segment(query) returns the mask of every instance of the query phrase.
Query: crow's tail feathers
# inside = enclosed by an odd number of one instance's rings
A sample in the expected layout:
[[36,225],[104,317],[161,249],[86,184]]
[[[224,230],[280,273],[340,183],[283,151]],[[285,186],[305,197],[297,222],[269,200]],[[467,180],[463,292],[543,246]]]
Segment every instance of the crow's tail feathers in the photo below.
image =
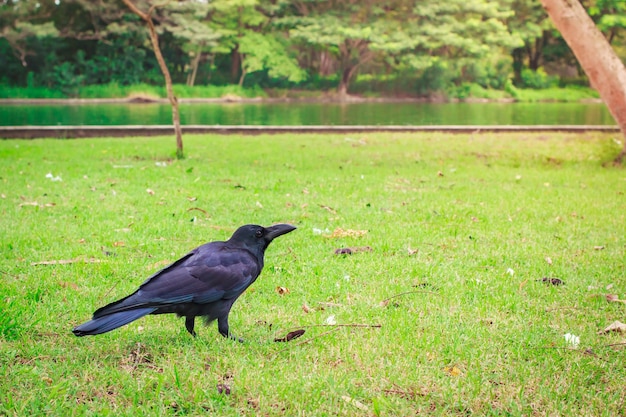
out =
[[77,336],[95,335],[105,333],[125,325],[153,312],[158,309],[152,307],[150,308],[145,308],[123,311],[95,318],[74,328],[72,332]]

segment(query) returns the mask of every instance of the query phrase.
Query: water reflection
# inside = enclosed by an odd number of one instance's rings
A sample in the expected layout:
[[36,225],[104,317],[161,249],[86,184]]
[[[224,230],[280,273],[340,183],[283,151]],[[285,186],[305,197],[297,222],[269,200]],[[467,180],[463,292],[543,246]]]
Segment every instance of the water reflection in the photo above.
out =
[[[367,102],[363,103],[240,103],[180,104],[181,124],[186,125],[615,125],[614,121],[603,103],[393,103]],[[171,125],[171,108],[164,104],[83,104],[79,105],[10,105],[0,106],[0,125]]]

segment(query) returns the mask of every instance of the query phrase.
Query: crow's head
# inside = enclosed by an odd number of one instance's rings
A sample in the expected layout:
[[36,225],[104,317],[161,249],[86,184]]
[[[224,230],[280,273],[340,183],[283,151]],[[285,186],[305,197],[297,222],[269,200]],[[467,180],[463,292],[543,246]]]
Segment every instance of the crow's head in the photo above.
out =
[[296,227],[288,224],[279,224],[269,227],[264,227],[257,225],[245,225],[238,228],[229,240],[229,243],[239,244],[251,248],[257,248],[264,251],[273,239],[290,232],[296,229]]

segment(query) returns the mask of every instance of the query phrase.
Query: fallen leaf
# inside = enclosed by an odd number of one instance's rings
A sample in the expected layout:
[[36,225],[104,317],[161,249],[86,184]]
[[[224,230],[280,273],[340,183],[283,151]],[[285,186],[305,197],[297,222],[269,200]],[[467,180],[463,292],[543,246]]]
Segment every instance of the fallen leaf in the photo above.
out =
[[51,203],[39,204],[38,202],[35,201],[31,202],[20,203],[19,206],[19,207],[28,206],[34,206],[42,208],[43,207],[53,207],[57,204],[55,203]]
[[606,294],[605,297],[608,302],[618,302],[625,303],[626,305],[626,300],[623,300],[619,299],[618,295],[614,294]]
[[309,312],[315,311],[306,304],[303,304],[302,306],[302,310],[306,313],[311,313]]
[[580,338],[574,334],[568,333],[564,335],[565,341],[575,349],[580,345]]
[[552,265],[553,263],[552,259],[550,257],[546,257],[545,260],[549,265]]
[[325,321],[325,324],[328,325],[334,325],[336,324],[336,320],[334,315],[330,315]]
[[541,279],[541,281],[548,285],[552,285],[555,286],[564,285],[564,282],[561,280],[557,278],[553,278],[545,277]]
[[121,241],[115,241],[117,242],[113,242],[113,246],[116,247],[123,247],[125,246],[125,242]]
[[450,376],[457,377],[461,375],[461,371],[458,367],[454,366],[447,366],[443,368],[444,372]]
[[359,401],[348,396],[342,395],[342,399],[348,403],[363,411],[369,411],[369,408],[364,404]]
[[229,385],[225,384],[217,384],[217,391],[219,394],[230,395],[231,391],[231,389]]
[[407,249],[408,251],[408,255],[410,256],[418,253],[419,251],[419,249],[413,249],[409,246]]
[[352,255],[352,249],[348,248],[338,248],[340,249],[335,249],[335,255]]
[[598,334],[604,334],[612,332],[626,332],[626,324],[622,323],[619,321],[615,321],[612,323],[607,327],[603,330],[599,331]]
[[47,173],[45,177],[50,179],[52,181],[62,181],[62,178],[59,176],[55,176],[51,173]]
[[321,208],[326,210],[333,214],[337,214],[336,210],[335,210],[331,207],[324,205],[320,205]]
[[276,290],[279,295],[284,295],[290,293],[290,290],[288,288],[280,286],[279,286],[275,288],[277,289]]
[[148,188],[147,190],[146,188],[146,192],[151,195],[154,195],[155,193],[152,189]]
[[355,253],[364,252],[371,252],[372,248],[368,246],[364,246],[360,247],[353,247],[339,248],[334,251],[334,254],[339,255],[350,255]]
[[329,235],[325,235],[325,237],[331,238],[354,237],[359,237],[363,236],[369,232],[366,230],[357,230],[349,229],[337,228]]
[[597,245],[599,246],[594,246],[594,250],[601,250],[605,249],[605,246],[603,246]]
[[288,342],[294,339],[301,337],[305,332],[305,330],[301,329],[299,329],[288,333],[285,337],[281,338],[276,338],[275,337],[274,342]]
[[193,202],[194,202],[198,199],[195,197],[187,197],[188,201]]

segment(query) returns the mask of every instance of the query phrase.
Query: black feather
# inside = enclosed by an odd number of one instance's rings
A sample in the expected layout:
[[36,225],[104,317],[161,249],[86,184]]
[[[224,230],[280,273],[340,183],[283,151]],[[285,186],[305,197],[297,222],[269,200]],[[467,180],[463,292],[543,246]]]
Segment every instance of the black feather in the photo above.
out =
[[218,320],[218,330],[223,336],[233,338],[229,331],[228,315],[232,306],[236,300],[258,277],[264,267],[264,251],[275,237],[294,231],[295,227],[287,224],[280,224],[266,228],[256,225],[241,226],[228,241],[207,243],[193,250],[180,259],[149,277],[135,292],[128,296],[96,310],[92,320],[74,328],[73,333],[77,336],[94,335],[108,332],[149,314],[175,313],[186,318],[185,324],[188,331],[195,336],[194,325],[196,316],[203,316],[207,322]]

